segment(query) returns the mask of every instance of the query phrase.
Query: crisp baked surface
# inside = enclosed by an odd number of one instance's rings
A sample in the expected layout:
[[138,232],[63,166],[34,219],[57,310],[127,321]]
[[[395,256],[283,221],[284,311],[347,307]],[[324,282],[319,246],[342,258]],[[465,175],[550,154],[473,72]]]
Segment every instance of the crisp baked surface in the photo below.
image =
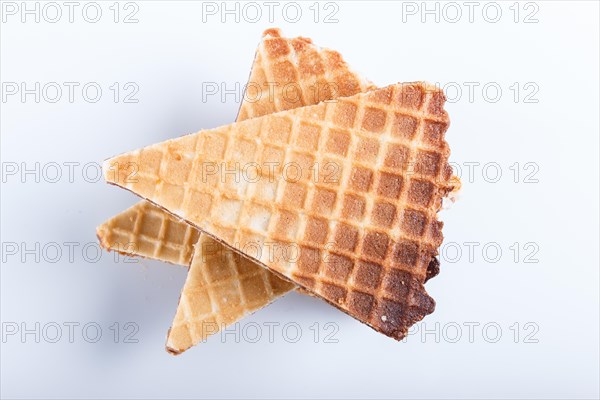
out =
[[[396,339],[404,338],[409,326],[434,310],[434,302],[423,288],[429,265],[443,239],[437,215],[442,199],[451,189],[451,169],[447,162],[450,151],[444,137],[449,121],[443,106],[445,99],[441,89],[419,82],[410,84],[399,84],[320,104],[264,116],[171,140],[113,158],[105,163],[104,170],[107,181],[130,190],[186,220],[208,234],[312,292],[377,330]],[[266,176],[263,170],[256,181],[238,180],[230,174],[207,175],[206,166],[211,164],[233,170],[252,164],[280,166]],[[296,248],[295,257],[273,255],[269,248]],[[301,174],[292,179],[284,174],[284,167],[291,164],[300,165]]]
[[[256,53],[248,82],[247,89],[238,114],[237,121],[297,107],[316,104],[320,102],[342,96],[348,96],[374,88],[374,85],[351,70],[338,52],[316,46],[307,38],[283,38],[279,29],[270,29],[265,31]],[[108,250],[189,266],[191,258],[193,242],[184,241],[179,232],[189,229],[189,225],[142,200],[135,206],[110,219],[96,229],[101,246]],[[153,229],[143,229],[154,220]],[[161,224],[171,229],[159,230]],[[146,211],[150,214],[147,219],[143,217]]]
[[186,281],[183,288],[174,320],[167,336],[166,350],[173,354],[178,354],[218,332],[224,327],[231,324],[256,311],[293,289],[295,285],[277,277],[266,269],[259,267],[253,262],[210,238],[202,234],[195,246],[195,250]]
[[[194,244],[198,241],[197,249],[209,239],[198,240],[200,232],[188,224],[146,201],[142,201],[129,209],[107,221],[96,230],[103,248],[187,266],[190,270],[180,300],[174,321],[167,337],[167,350],[173,353],[181,352],[222,328],[223,324],[231,324],[248,314],[261,308],[296,287],[271,272],[249,261],[236,258],[222,260],[212,257],[191,264]],[[245,95],[238,116],[238,121],[279,111],[313,104],[340,96],[350,95],[373,88],[372,84],[352,72],[337,52],[315,46],[308,38],[282,38],[279,30],[271,29],[265,32],[256,54]],[[215,282],[197,277],[219,275],[223,269],[229,272],[227,278]],[[218,290],[231,299],[227,304],[214,300],[219,298]],[[212,242],[217,252],[224,252],[226,248],[216,242]],[[215,323],[218,329],[213,331]],[[235,303],[240,298],[241,304]]]
[[141,256],[185,266],[189,266],[192,259],[194,245],[198,240],[200,234],[197,229],[165,212],[160,208],[146,201],[141,201],[97,227],[97,235],[103,248],[116,251],[123,254]]
[[269,29],[264,32],[262,41],[258,47],[244,99],[238,114],[238,121],[304,106],[316,104],[323,101],[349,96],[375,88],[373,84],[352,71],[338,52],[316,46],[307,38],[284,38],[278,29]]

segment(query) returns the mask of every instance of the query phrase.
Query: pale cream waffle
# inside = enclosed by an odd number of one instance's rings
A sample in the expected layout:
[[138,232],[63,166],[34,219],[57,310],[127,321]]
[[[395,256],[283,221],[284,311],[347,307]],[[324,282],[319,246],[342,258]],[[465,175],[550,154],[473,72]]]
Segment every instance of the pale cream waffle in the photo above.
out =
[[186,281],[180,299],[175,318],[167,336],[166,350],[173,354],[179,354],[227,326],[258,310],[293,289],[295,285],[278,277],[264,268],[259,267],[253,262],[210,238],[202,233],[197,243]]
[[103,248],[113,250],[126,255],[136,255],[181,265],[189,266],[192,259],[194,245],[199,237],[199,231],[152,204],[146,201],[141,201],[133,206],[112,218],[97,228],[97,235]]
[[[441,224],[436,218],[443,199],[452,189],[451,168],[448,164],[449,148],[444,138],[449,121],[443,106],[446,97],[437,87],[423,83],[395,85],[328,102],[260,117],[215,129],[203,131],[160,143],[107,160],[103,167],[106,181],[123,187],[160,206],[268,268],[320,296],[332,304],[382,333],[398,339],[404,337],[411,325],[433,311],[435,304],[423,287],[430,263],[442,241]],[[261,168],[256,179],[234,179],[235,175],[222,173],[225,169],[243,174],[245,167],[277,165],[276,170]],[[299,174],[283,176],[290,164],[300,165]]]
[[[348,96],[374,88],[374,85],[351,70],[338,52],[320,48],[306,38],[283,38],[278,28],[265,31],[256,53],[245,95],[238,114],[237,121],[298,107],[309,105],[342,96]],[[135,255],[167,262],[189,266],[192,253],[192,246],[199,233],[188,225],[142,200],[136,205],[107,221],[97,228],[97,235],[103,248],[129,255]],[[144,218],[145,210],[151,214]],[[160,231],[161,226],[170,228]]]

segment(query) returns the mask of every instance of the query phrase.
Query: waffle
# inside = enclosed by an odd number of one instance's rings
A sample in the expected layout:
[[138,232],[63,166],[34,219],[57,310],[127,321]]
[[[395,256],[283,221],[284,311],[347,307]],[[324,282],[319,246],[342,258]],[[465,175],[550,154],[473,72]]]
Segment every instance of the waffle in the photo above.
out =
[[[213,331],[212,322],[218,321],[217,327],[234,322],[248,313],[267,305],[277,297],[291,290],[295,287],[263,268],[245,261],[242,266],[237,259],[229,260],[227,269],[234,273],[242,268],[254,277],[263,276],[262,280],[253,278],[245,284],[244,277],[233,274],[217,286],[210,284],[202,291],[203,281],[198,279],[199,262],[191,265],[193,245],[199,239],[199,231],[148,202],[142,201],[98,227],[97,234],[103,248],[130,255],[137,255],[191,267],[167,341],[167,350],[173,353],[179,353],[202,340]],[[237,117],[239,121],[279,111],[312,104],[342,96],[347,96],[374,88],[372,84],[351,71],[339,53],[326,49],[320,49],[307,38],[283,39],[278,29],[266,30],[256,53],[245,95]],[[216,292],[209,298],[201,297],[204,301],[193,300],[192,293],[220,290],[224,293],[239,293],[243,286],[245,294],[236,297],[244,299],[246,306],[226,308],[222,305],[212,305],[206,301],[217,298]],[[203,274],[216,276],[223,267],[223,262],[203,262]],[[207,306],[216,311],[206,315]],[[218,250],[221,245],[213,241]],[[211,325],[203,330],[203,324]]]
[[175,318],[167,336],[166,350],[173,354],[179,354],[227,326],[258,310],[293,289],[295,285],[279,278],[274,274],[232,251],[202,233],[197,243],[186,281],[180,299]]
[[244,98],[238,114],[238,121],[314,104],[336,98],[349,96],[375,88],[372,83],[351,70],[338,52],[327,49],[322,49],[314,45],[310,39],[300,37],[291,39],[283,38],[277,28],[264,31],[263,40],[258,47]]
[[[238,113],[237,121],[243,120],[293,108],[309,105],[343,96],[348,96],[374,88],[374,85],[351,70],[338,52],[327,49],[321,49],[306,38],[283,38],[278,29],[268,29],[263,34],[263,38],[257,49],[245,95]],[[135,255],[167,262],[189,266],[191,259],[193,242],[198,239],[198,232],[188,225],[146,202],[142,201],[107,221],[97,228],[97,235],[103,248],[129,255]],[[144,219],[145,210],[151,215]],[[168,229],[160,230],[161,224]]]
[[[428,276],[428,268],[442,241],[441,224],[436,218],[443,199],[452,189],[451,168],[448,164],[449,148],[444,138],[449,121],[443,106],[446,97],[437,87],[418,82],[410,84],[399,84],[316,105],[276,113],[181,137],[118,156],[106,161],[103,168],[107,182],[126,188],[187,221],[212,237],[308,290],[378,331],[397,339],[404,337],[411,325],[433,311],[435,303],[422,286]],[[276,167],[259,169],[254,179],[237,179],[245,168],[256,165]],[[286,168],[293,164],[299,167],[292,178]]]
[[141,201],[128,209],[110,219],[97,228],[97,235],[103,248],[113,250],[126,255],[136,255],[180,265],[189,266],[192,259],[194,245],[199,237],[199,231],[146,201]]

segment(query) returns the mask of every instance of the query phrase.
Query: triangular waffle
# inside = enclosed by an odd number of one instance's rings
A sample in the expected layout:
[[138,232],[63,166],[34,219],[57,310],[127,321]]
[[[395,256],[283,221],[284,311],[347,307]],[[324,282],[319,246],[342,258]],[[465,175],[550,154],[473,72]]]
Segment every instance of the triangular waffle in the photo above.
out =
[[[199,274],[218,275],[224,264],[220,262],[196,262],[191,264],[194,243],[198,241],[199,231],[177,218],[146,201],[140,201],[134,206],[112,218],[97,228],[97,234],[102,247],[125,254],[141,256],[190,267],[189,275],[182,293],[174,321],[167,339],[167,349],[173,353],[179,353],[202,340],[210,333],[216,333],[223,326],[265,306],[281,295],[293,289],[293,285],[262,268],[245,261],[244,265],[249,272],[264,279],[254,279],[251,285],[244,285],[243,277],[235,274],[242,266],[238,257],[229,259],[225,264],[232,274],[216,286],[207,284],[207,288],[201,288],[204,281],[196,279]],[[347,96],[373,88],[372,84],[349,69],[339,53],[315,46],[308,38],[283,39],[278,29],[268,29],[264,34],[255,56],[247,88],[237,119],[239,121],[265,114],[313,104],[341,96]],[[213,291],[217,288],[225,293],[237,293],[244,288],[244,308],[230,304],[229,309],[202,301],[191,298],[194,292]],[[214,332],[212,326],[202,329],[203,325],[214,322],[219,321]],[[217,251],[225,251],[222,245],[214,242]],[[208,305],[216,311],[207,314],[205,310]]]
[[241,256],[205,235],[201,234],[197,243],[186,281],[183,288],[174,320],[167,336],[166,349],[173,354],[178,354],[205,339],[210,335],[262,308],[279,297],[294,289],[295,285],[278,277],[264,268],[259,267],[253,262]]
[[[316,46],[308,38],[284,38],[278,29],[268,29],[264,33],[256,53],[248,83],[246,92],[239,110],[237,121],[298,107],[316,104],[321,101],[333,99],[342,96],[348,96],[374,88],[374,85],[350,69],[338,52]],[[144,201],[142,201],[107,221],[96,229],[101,246],[108,250],[188,266],[193,252],[192,247],[199,233],[187,224]]]
[[[377,330],[397,339],[405,337],[409,326],[434,310],[434,302],[423,289],[429,265],[442,241],[441,226],[436,215],[443,197],[451,190],[451,169],[448,163],[449,149],[444,137],[449,121],[443,106],[445,98],[440,89],[424,83],[395,85],[320,104],[264,116],[160,143],[110,159],[103,165],[107,182],[126,188],[187,221],[204,232],[317,295]],[[247,166],[263,166],[254,180],[236,178]],[[291,179],[285,169],[292,164],[299,165],[300,174]],[[265,173],[264,166],[278,166]]]

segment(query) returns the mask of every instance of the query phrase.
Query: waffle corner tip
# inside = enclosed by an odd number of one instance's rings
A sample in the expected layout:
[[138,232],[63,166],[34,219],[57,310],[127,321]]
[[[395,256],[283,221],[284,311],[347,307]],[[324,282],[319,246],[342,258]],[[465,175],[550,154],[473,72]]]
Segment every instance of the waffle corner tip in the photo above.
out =
[[96,236],[98,240],[100,247],[106,250],[109,250],[110,248],[108,241],[107,235],[109,231],[105,223],[96,227]]
[[168,343],[167,343],[165,347],[166,352],[173,356],[178,356],[182,354],[183,352],[182,350],[176,349],[172,347],[170,347]]
[[265,30],[264,29],[262,36],[265,38],[270,37],[277,38],[275,37],[280,37],[282,36],[280,28],[274,27],[273,27]]
[[190,348],[190,344],[184,345],[177,343],[179,341],[173,331],[175,329],[172,327],[170,327],[167,333],[166,338],[165,349],[170,355],[176,356],[180,355],[188,349]]

